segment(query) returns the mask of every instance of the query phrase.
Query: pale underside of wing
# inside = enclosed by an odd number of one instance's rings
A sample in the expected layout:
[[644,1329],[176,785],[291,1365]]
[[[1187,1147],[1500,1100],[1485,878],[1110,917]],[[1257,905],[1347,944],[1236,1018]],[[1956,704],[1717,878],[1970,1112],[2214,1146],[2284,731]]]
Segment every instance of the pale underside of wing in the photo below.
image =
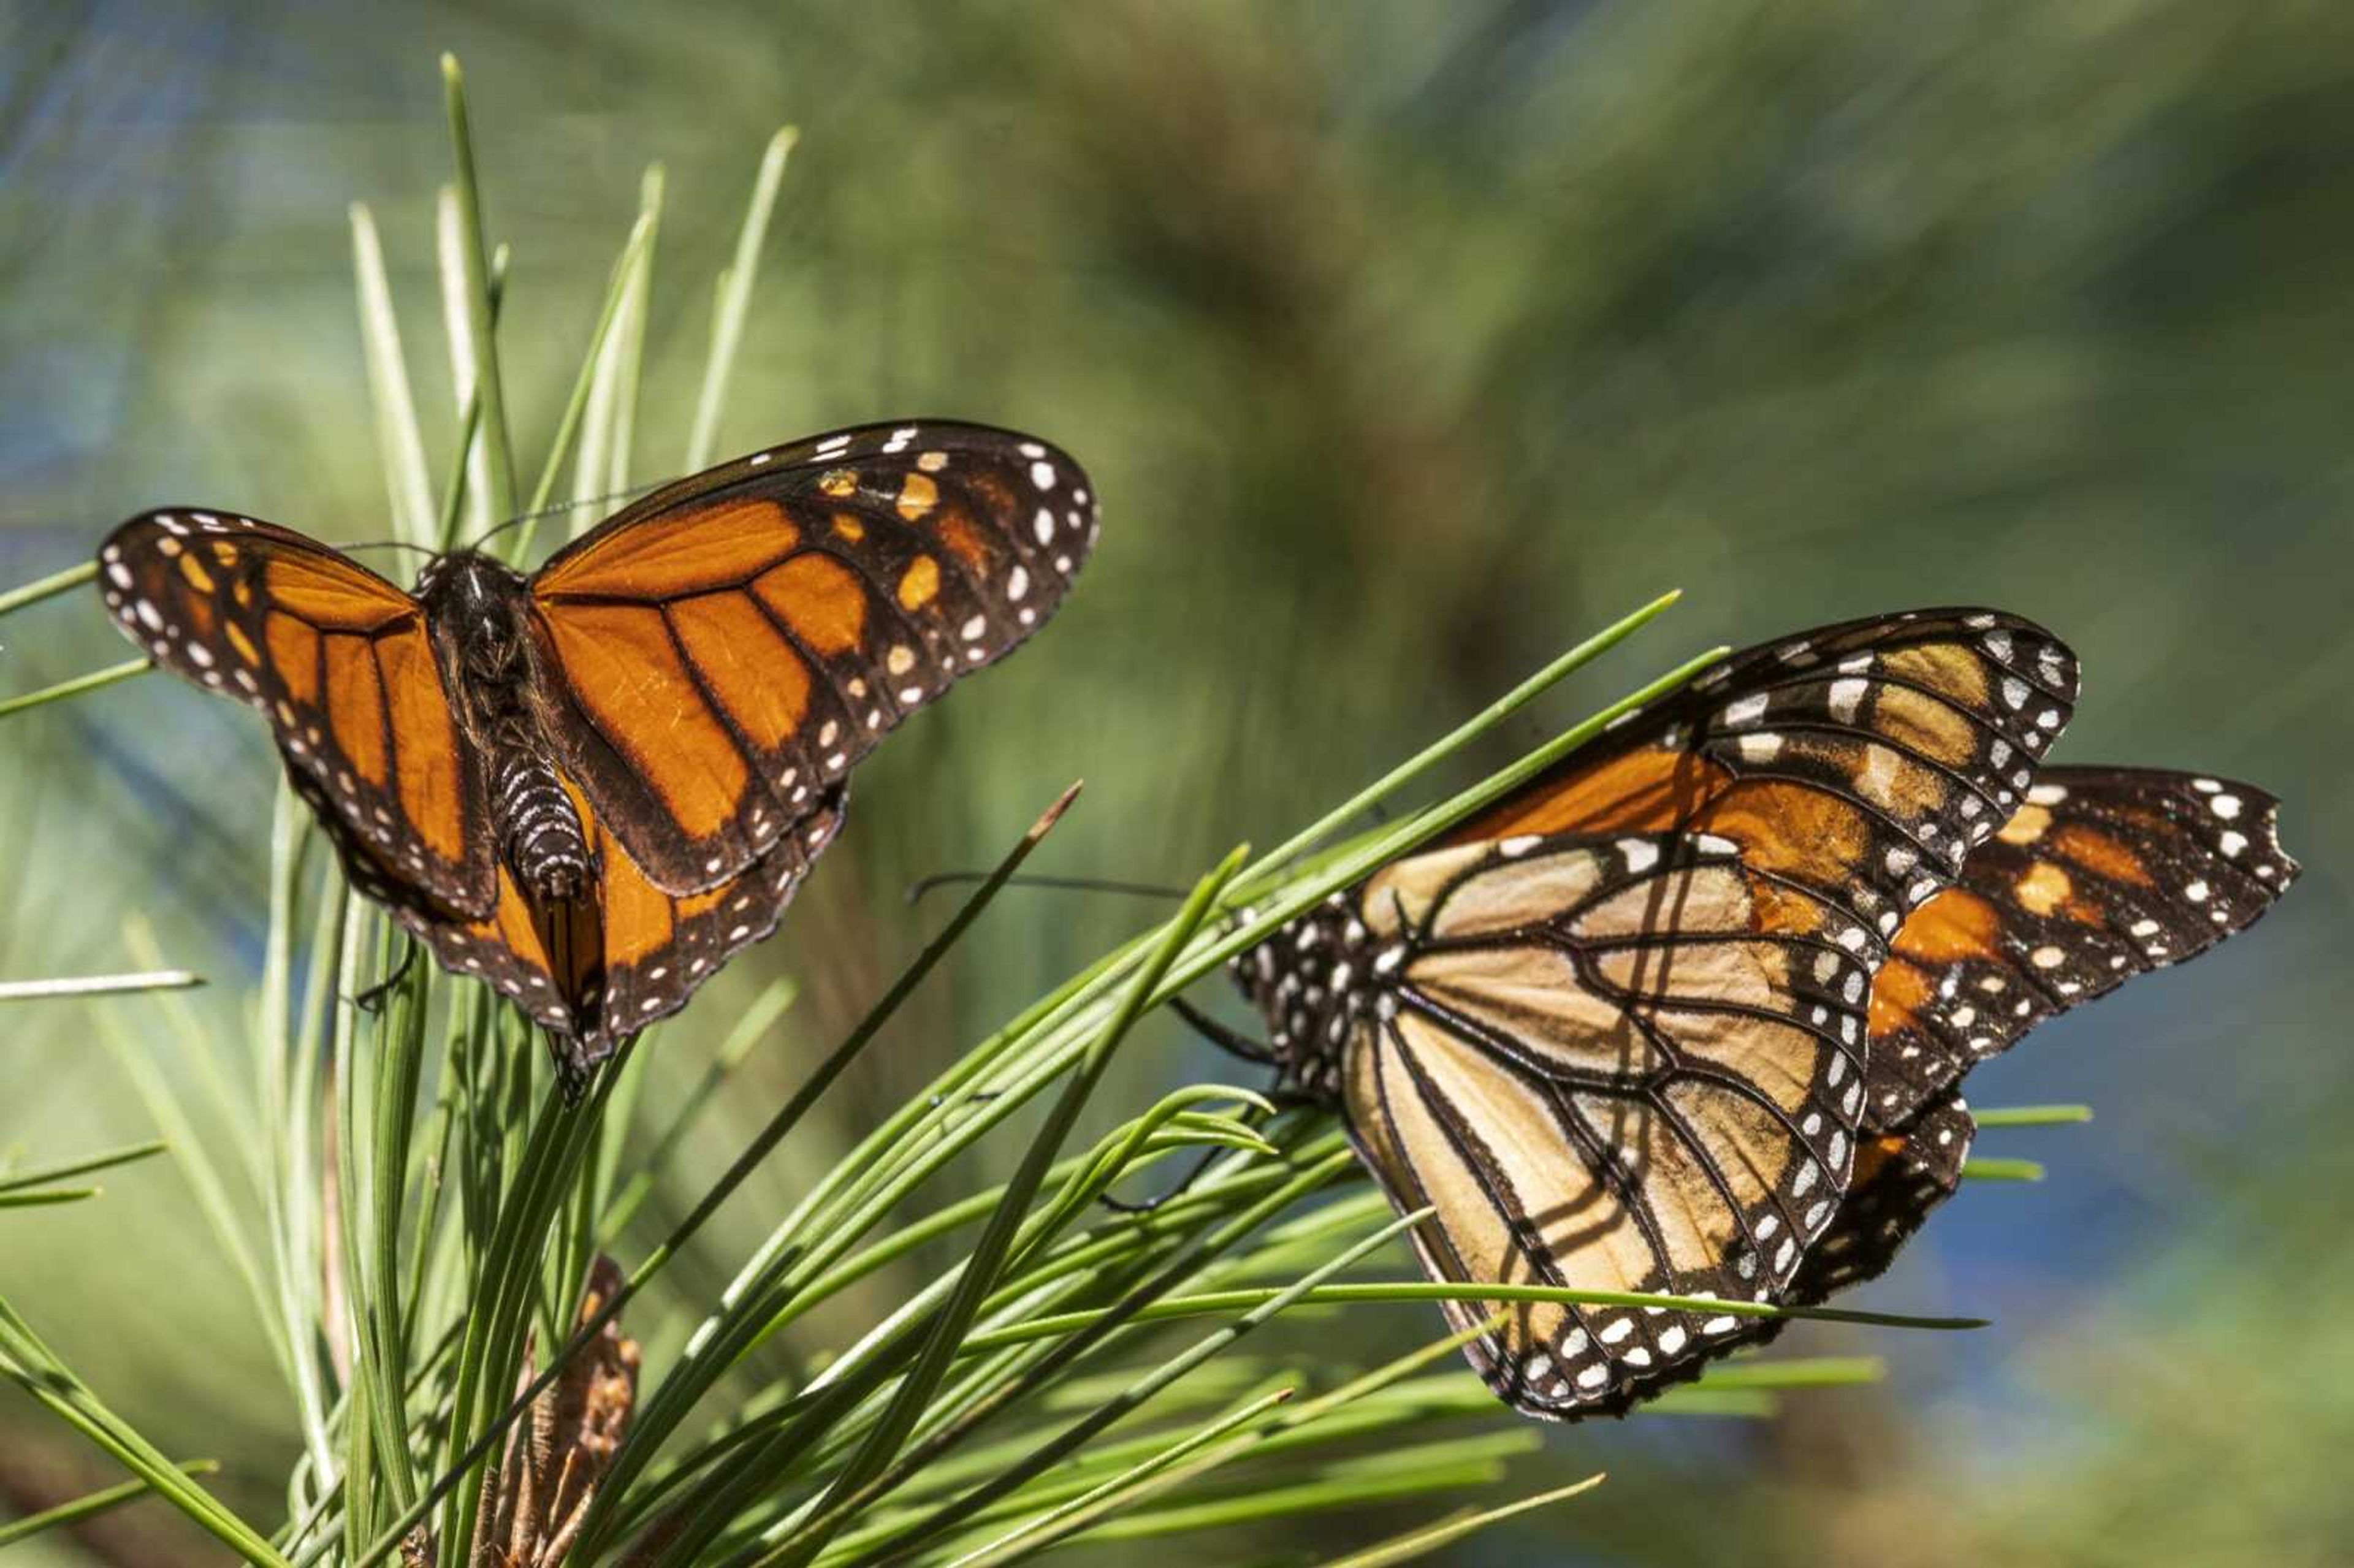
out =
[[387,905],[445,916],[485,913],[494,898],[494,867],[479,763],[456,724],[419,604],[401,589],[339,554],[289,530],[229,513],[177,508],[137,516],[118,528],[99,553],[105,600],[122,629],[163,665],[210,690],[243,700],[269,719],[291,779],[328,829],[355,885]]
[[[1862,1054],[1850,1036],[1870,978],[1864,959],[1837,945],[1763,927],[1767,892],[1726,841],[1706,836],[1634,835],[1467,846],[1403,862],[1367,885],[1361,907],[1384,977],[1352,1017],[1341,1097],[1357,1147],[1400,1211],[1436,1206],[1416,1238],[1426,1266],[1440,1278],[1760,1300],[1780,1299],[1847,1185],[1862,1084]],[[1525,1302],[1508,1306],[1505,1326],[1471,1342],[1470,1358],[1500,1395],[1528,1414],[1556,1419],[1618,1410],[1693,1372],[1744,1320],[1734,1315]],[[1447,1308],[1459,1328],[1481,1323],[1498,1305],[1472,1300]]]
[[532,579],[544,684],[565,722],[553,727],[565,768],[655,885],[678,895],[731,880],[778,841],[900,719],[1021,643],[1058,605],[1095,537],[1097,508],[1085,474],[1066,454],[1027,437],[966,425],[874,426],[740,461],[642,502],[558,555]]

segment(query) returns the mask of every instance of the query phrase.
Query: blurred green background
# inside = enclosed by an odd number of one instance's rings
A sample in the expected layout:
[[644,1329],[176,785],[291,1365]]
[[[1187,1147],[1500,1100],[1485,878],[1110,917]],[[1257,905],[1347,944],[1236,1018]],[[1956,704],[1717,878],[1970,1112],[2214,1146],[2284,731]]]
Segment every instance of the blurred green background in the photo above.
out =
[[[1785,1345],[1890,1356],[1884,1386],[1792,1396],[1770,1424],[1638,1419],[1558,1431],[1522,1489],[1608,1468],[1599,1492],[1457,1549],[1458,1563],[2340,1563],[2354,1534],[2354,1354],[2349,882],[2354,386],[2354,13],[2341,5],[2182,0],[1183,5],[208,5],[0,7],[0,587],[75,563],[133,509],[209,501],[346,541],[389,532],[356,330],[345,204],[365,199],[379,221],[438,474],[451,439],[430,207],[447,170],[435,53],[466,62],[491,231],[514,250],[503,334],[521,467],[535,472],[652,159],[669,167],[637,472],[675,470],[719,270],[768,133],[801,125],[720,447],[727,452],[868,418],[957,414],[1038,430],[1090,467],[1106,509],[1098,558],[1038,647],[916,721],[864,768],[850,825],[784,927],[671,1031],[653,1099],[689,1080],[696,1020],[789,971],[805,997],[716,1115],[689,1173],[709,1176],[937,923],[900,897],[912,877],[988,860],[1072,776],[1090,785],[1044,870],[1184,879],[1237,838],[1267,844],[1584,632],[1670,585],[1684,606],[1544,705],[1564,724],[1698,647],[1911,604],[1983,600],[2040,618],[2076,645],[2087,677],[2065,758],[2195,766],[2274,789],[2306,879],[2253,936],[2052,1026],[1972,1081],[1975,1102],[2092,1101],[2091,1127],[1988,1135],[1982,1152],[2046,1159],[2051,1182],[1966,1190],[1864,1304],[1992,1316],[1974,1337],[1816,1329]],[[127,916],[215,982],[192,1005],[226,1034],[257,966],[272,762],[258,726],[173,682],[145,680],[0,729],[0,977],[133,968]],[[223,1494],[270,1520],[293,1428],[241,1291],[166,1164],[118,1172],[100,1206],[12,1214],[0,1228],[0,1286],[116,1404],[171,1450],[220,1456]],[[827,1108],[854,1129],[991,1022],[1153,915],[1130,900],[1013,894]],[[80,1009],[12,1008],[0,1045],[0,1144],[56,1157],[152,1128]],[[86,594],[6,622],[0,693],[17,693],[123,656]],[[15,1397],[0,1400],[0,1517],[113,1478]],[[823,1130],[777,1158],[674,1279],[707,1292],[843,1135]],[[183,1562],[187,1538],[151,1509],[33,1561]],[[1222,1064],[1164,1021],[1132,1051],[1111,1106]],[[1398,1520],[1341,1520],[1229,1542],[1238,1561],[1345,1543]],[[1428,1339],[1437,1318],[1389,1308],[1318,1327],[1370,1352]],[[155,1007],[131,1003],[142,1043],[200,1086]]]

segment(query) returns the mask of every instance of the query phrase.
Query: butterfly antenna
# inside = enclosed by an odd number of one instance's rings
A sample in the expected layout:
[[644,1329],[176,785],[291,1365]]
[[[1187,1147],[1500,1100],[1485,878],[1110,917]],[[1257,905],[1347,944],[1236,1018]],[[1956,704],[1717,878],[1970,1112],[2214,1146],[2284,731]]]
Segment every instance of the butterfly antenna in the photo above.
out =
[[477,547],[510,529],[530,521],[567,514],[581,506],[598,505],[637,498],[673,482],[670,479],[664,479],[599,495],[577,497],[510,517],[486,531],[475,543]]
[[[1006,879],[1004,885],[1108,893],[1180,901],[1188,895],[1188,891],[1161,885],[1110,879],[1018,874]],[[939,887],[981,882],[993,874],[972,871],[952,871],[931,874],[911,885],[906,898],[910,906],[917,904],[924,895]]]

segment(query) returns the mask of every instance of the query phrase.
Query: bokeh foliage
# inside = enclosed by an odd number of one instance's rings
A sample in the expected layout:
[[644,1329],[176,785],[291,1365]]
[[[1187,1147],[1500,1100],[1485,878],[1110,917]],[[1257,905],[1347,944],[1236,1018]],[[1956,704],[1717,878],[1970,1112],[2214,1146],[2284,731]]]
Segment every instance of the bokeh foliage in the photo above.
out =
[[[2091,1127],[1988,1140],[2053,1164],[2051,1184],[1966,1192],[1875,1300],[1998,1317],[1970,1345],[1823,1330],[1794,1341],[1895,1356],[1892,1384],[1797,1400],[1775,1426],[1601,1425],[1557,1435],[1531,1484],[1610,1468],[1609,1487],[1462,1552],[1499,1557],[1552,1531],[1596,1561],[1749,1560],[2325,1562],[2354,1525],[2332,1458],[2354,1435],[2333,1196],[2347,1188],[2348,828],[2349,292],[2338,259],[2354,235],[2354,16],[2322,2],[1876,5],[1850,0],[1325,6],[1125,2],[1100,5],[578,7],[27,6],[4,24],[0,583],[80,559],[115,518],[145,505],[212,499],[339,539],[389,533],[355,326],[344,203],[375,207],[419,382],[440,387],[430,200],[446,170],[431,56],[458,49],[475,85],[491,227],[514,249],[508,386],[519,429],[552,424],[650,158],[671,168],[661,263],[673,279],[716,272],[758,147],[779,121],[801,125],[720,450],[877,416],[955,413],[1042,429],[1087,462],[1107,502],[1104,550],[1041,645],[909,727],[862,773],[859,814],[777,939],[724,981],[737,1007],[779,972],[801,978],[798,1050],[834,1039],[922,938],[897,893],[914,875],[974,862],[1073,774],[1091,784],[1048,869],[1176,878],[1239,837],[1277,837],[1575,635],[1672,582],[1691,594],[1649,653],[1581,676],[1564,719],[1691,647],[1901,604],[1986,599],[2041,618],[2084,655],[2087,698],[2062,755],[2237,772],[2279,792],[2306,880],[2253,937],[2058,1024],[1984,1075],[1978,1100],[2090,1099]],[[134,911],[172,960],[232,979],[258,965],[270,765],[249,725],[164,682],[137,682],[0,736],[0,976],[126,968]],[[239,1285],[154,1166],[117,1173],[97,1211],[10,1216],[4,1270],[70,1355],[169,1448],[282,1467],[292,1438]],[[829,1106],[840,1147],[972,1034],[1140,921],[1129,905],[1036,892],[924,996]],[[149,1136],[152,1125],[78,1010],[11,1016],[0,1137],[41,1156]],[[666,472],[686,446],[709,303],[680,289],[654,302],[639,471]],[[10,621],[0,689],[20,691],[121,656],[86,599]],[[827,1158],[822,1137],[766,1169],[684,1277],[706,1291]],[[680,1174],[707,1181],[794,1080],[793,1048],[756,1056]],[[1110,1090],[1140,1103],[1205,1064],[1159,1022]],[[1346,1320],[1394,1351],[1428,1322]],[[649,1084],[657,1106],[694,1082],[684,1063]],[[233,1018],[237,986],[188,1002]]]

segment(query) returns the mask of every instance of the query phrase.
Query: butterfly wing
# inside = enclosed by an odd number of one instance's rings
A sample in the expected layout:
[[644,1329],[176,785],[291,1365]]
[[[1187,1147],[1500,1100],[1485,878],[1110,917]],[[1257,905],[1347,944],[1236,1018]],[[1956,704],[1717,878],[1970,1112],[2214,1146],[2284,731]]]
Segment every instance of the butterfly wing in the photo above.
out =
[[1916,611],[1833,625],[1740,652],[1649,709],[1638,712],[1453,835],[1459,843],[1540,832],[1703,831],[1735,839],[1752,867],[1800,887],[1853,916],[1863,933],[1826,932],[1840,941],[1884,945],[1909,913],[1951,883],[1967,858],[2022,801],[2041,757],[2068,722],[2077,687],[2076,660],[2050,632],[2020,618],[1982,609]]
[[1096,507],[1086,475],[1066,454],[1023,435],[969,425],[925,422],[856,429],[744,459],[655,493],[554,556],[531,581],[551,698],[576,721],[553,726],[565,768],[653,885],[675,895],[703,891],[741,875],[902,717],[1023,641],[1059,603],[1096,536]]
[[[1967,860],[1959,885],[1934,897],[1906,920],[1871,990],[1865,1123],[1850,1192],[1792,1285],[1792,1299],[1809,1304],[1882,1274],[1934,1209],[1955,1192],[1977,1128],[1956,1087],[1973,1065],[2009,1045],[2044,1020],[2113,989],[2133,976],[2195,955],[2258,919],[2298,874],[2276,838],[2277,800],[2264,791],[2229,780],[2154,769],[2052,767],[2041,771],[2020,810]],[[1762,1343],[1778,1325],[1762,1325],[1743,1339]]]
[[[1847,1181],[1862,1064],[1841,1025],[1861,1016],[1864,962],[1837,947],[1761,925],[1761,910],[1788,895],[1749,869],[1733,842],[1711,834],[1509,840],[1404,861],[1368,884],[1360,914],[1394,979],[1353,1022],[1341,1092],[1348,1126],[1365,1161],[1401,1211],[1437,1207],[1415,1235],[1426,1269],[1439,1278],[1763,1299],[1785,1293],[1808,1240],[1822,1232]],[[1494,1392],[1526,1413],[1552,1419],[1618,1410],[1686,1376],[1746,1319],[1601,1307],[1516,1304],[1503,1325],[1466,1347]],[[1458,1329],[1484,1321],[1493,1305],[1462,1301],[1446,1308]]]
[[1892,959],[1874,980],[1870,1015],[1874,1072],[1869,1113],[1872,1125],[1901,1129],[1923,1105],[2046,1019],[2105,993],[2133,976],[2193,957],[2253,922],[2277,899],[2299,871],[2277,841],[2275,798],[2243,783],[2157,769],[2058,767],[2043,772],[2024,803],[1967,862],[1960,883],[1911,915],[1896,936]]
[[456,724],[418,601],[343,555],[289,530],[231,514],[176,509],[147,513],[123,523],[100,549],[103,599],[120,628],[160,663],[204,687],[241,698],[268,716],[292,780],[331,832],[353,884],[392,906],[460,916],[485,914],[494,902],[496,875],[479,762]]
[[[594,825],[591,853],[599,895],[535,913],[502,865],[496,906],[478,920],[445,919],[410,911],[401,917],[448,969],[482,979],[521,1007],[557,1039],[559,1066],[576,1083],[629,1038],[683,1007],[694,991],[735,953],[771,935],[808,871],[841,827],[847,787],[837,785],[786,835],[737,877],[696,895],[671,895],[650,884],[608,827]],[[589,821],[577,786],[569,786]]]
[[1838,1292],[1882,1275],[1934,1210],[1956,1192],[1978,1128],[1961,1097],[1949,1092],[1923,1108],[1904,1131],[1869,1134],[1859,1143],[1851,1185],[1829,1227],[1811,1250],[1792,1284],[1791,1299],[1805,1306],[1820,1303]]

